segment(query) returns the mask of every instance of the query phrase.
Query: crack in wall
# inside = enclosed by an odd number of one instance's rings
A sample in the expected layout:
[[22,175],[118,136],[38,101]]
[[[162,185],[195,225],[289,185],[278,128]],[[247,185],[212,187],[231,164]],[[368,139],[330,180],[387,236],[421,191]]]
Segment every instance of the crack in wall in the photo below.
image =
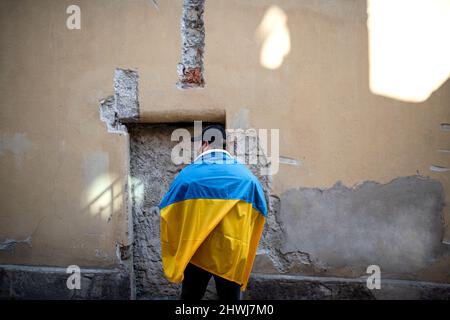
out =
[[161,259],[160,238],[160,218],[158,204],[176,174],[181,170],[182,166],[173,164],[170,158],[171,146],[176,143],[170,141],[171,132],[177,127],[171,126],[163,126],[133,125],[128,128],[130,133],[130,164],[132,216],[133,232],[134,236],[133,245],[133,268],[137,299],[147,298],[152,299],[168,297],[175,298],[179,296],[180,288],[179,284],[172,284],[167,281],[164,276]]

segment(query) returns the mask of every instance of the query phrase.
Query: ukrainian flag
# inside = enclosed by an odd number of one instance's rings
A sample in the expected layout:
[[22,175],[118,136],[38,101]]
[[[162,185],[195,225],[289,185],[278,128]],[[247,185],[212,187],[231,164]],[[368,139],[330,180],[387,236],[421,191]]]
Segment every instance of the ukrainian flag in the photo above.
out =
[[219,149],[212,149],[202,154],[192,163],[183,169],[172,183],[167,193],[159,205],[161,212],[161,223],[160,227],[161,237],[162,260],[165,275],[168,280],[175,283],[182,282],[185,268],[189,262],[212,273],[241,285],[241,291],[245,290],[250,274],[267,213],[267,206],[261,184],[248,168],[230,155],[227,151]]

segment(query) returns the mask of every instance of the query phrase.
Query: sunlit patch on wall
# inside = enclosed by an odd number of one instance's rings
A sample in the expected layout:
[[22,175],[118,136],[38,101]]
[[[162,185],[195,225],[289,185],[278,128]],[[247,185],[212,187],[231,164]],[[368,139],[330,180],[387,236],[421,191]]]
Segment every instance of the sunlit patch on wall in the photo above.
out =
[[290,35],[287,23],[287,16],[283,10],[276,6],[271,6],[266,12],[257,30],[257,36],[260,41],[262,41],[262,45],[260,55],[260,62],[263,67],[270,69],[277,69],[282,65],[284,58],[290,53]]
[[87,200],[86,210],[93,216],[99,216],[103,219],[109,221],[117,210],[121,210],[123,201],[123,188],[121,179],[115,179],[109,174],[102,174],[95,179],[88,188],[86,196]]
[[450,77],[450,43],[449,39],[450,25],[450,0],[367,0],[368,18],[369,51],[370,71],[370,89],[375,94],[410,102],[423,102]]

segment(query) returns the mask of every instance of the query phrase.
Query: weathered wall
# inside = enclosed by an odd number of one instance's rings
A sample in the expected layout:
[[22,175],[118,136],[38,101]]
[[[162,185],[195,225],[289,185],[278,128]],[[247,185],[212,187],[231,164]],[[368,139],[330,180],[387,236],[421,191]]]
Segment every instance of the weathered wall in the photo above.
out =
[[[320,221],[344,216],[352,217],[351,225],[367,230],[369,214],[374,218],[373,225],[380,233],[361,242],[361,248],[355,248],[358,266],[364,262],[364,249],[388,231],[382,229],[392,220],[395,226],[408,226],[398,231],[402,241],[388,244],[391,257],[398,245],[408,251],[421,238],[426,243],[413,249],[413,270],[399,264],[391,269],[418,279],[449,282],[449,258],[440,248],[442,240],[449,239],[449,208],[447,204],[440,212],[438,202],[448,203],[450,188],[449,172],[431,172],[430,165],[448,165],[447,155],[436,150],[448,148],[449,133],[440,129],[440,123],[450,123],[450,93],[448,80],[423,103],[408,103],[372,94],[369,88],[369,64],[366,1],[283,0],[276,4],[286,13],[291,42],[290,51],[278,69],[268,70],[259,63],[261,44],[257,32],[264,15],[273,2],[266,0],[217,0],[206,2],[204,18],[206,34],[204,63],[206,87],[200,90],[182,91],[176,88],[177,75],[176,66],[180,59],[180,20],[183,4],[179,1],[159,1],[159,11],[148,1],[91,0],[77,1],[82,11],[82,30],[69,30],[65,27],[67,6],[73,1],[41,0],[5,0],[0,2],[0,92],[2,96],[0,112],[0,174],[2,181],[0,196],[0,263],[65,266],[70,264],[111,268],[118,265],[117,244],[128,244],[128,223],[123,198],[127,177],[127,136],[109,134],[98,116],[98,101],[113,94],[112,79],[116,67],[138,69],[140,77],[140,113],[148,120],[170,118],[171,113],[193,114],[215,109],[225,110],[228,127],[243,126],[280,129],[280,155],[299,160],[300,166],[282,165],[273,180],[273,199],[278,201],[278,214],[266,228],[275,232],[268,235],[302,242],[295,245],[297,259],[307,262],[308,257],[330,265],[334,273],[345,276],[355,275],[348,267],[339,272],[342,262],[333,258],[325,234],[335,239],[336,251],[342,253],[347,243],[359,238],[358,233],[339,220],[332,231]],[[394,188],[401,196],[395,201],[380,189],[392,188],[393,181],[403,182],[414,192],[408,196]],[[373,212],[354,210],[359,202],[379,194],[380,204],[372,203]],[[273,259],[268,261],[261,253],[259,264],[276,272],[281,255],[269,253]],[[323,235],[315,247],[303,239],[314,232]],[[409,211],[409,201],[413,195],[425,201]],[[438,219],[445,219],[448,227],[439,234]],[[305,231],[302,235],[294,234],[285,224]],[[366,184],[353,190],[352,186],[372,180],[380,185]],[[291,261],[289,257],[281,267],[288,271]],[[307,270],[300,264],[300,273],[319,272]],[[424,183],[421,177],[408,178],[417,175],[431,178]],[[346,187],[333,187],[338,180]],[[339,207],[329,206],[333,198]],[[307,206],[315,202],[319,208]]]
[[273,216],[269,222],[273,228],[267,228],[256,263],[255,272],[272,272],[279,271],[290,274],[307,274],[312,275],[364,277],[368,265],[379,265],[385,278],[404,279],[424,279],[448,283],[450,279],[448,271],[434,272],[449,263],[450,249],[442,241],[444,229],[442,210],[444,194],[440,183],[429,179],[413,176],[398,178],[386,184],[367,182],[354,188],[348,188],[340,184],[328,189],[301,188],[288,190],[275,200]]
[[[137,299],[175,299],[179,297],[181,288],[179,284],[171,284],[165,279],[162,268],[160,242],[160,214],[158,205],[174,178],[185,165],[174,165],[171,160],[171,149],[179,142],[171,141],[171,133],[177,128],[183,127],[193,132],[193,126],[141,125],[128,125],[130,136],[130,158],[131,198],[133,221],[134,244],[133,255],[133,277]],[[214,297],[215,293],[211,289],[213,281],[209,285],[208,297]]]
[[[367,182],[353,189],[338,184],[327,190],[304,188],[288,191],[279,198],[271,190],[272,184],[270,177],[261,175],[259,170],[267,162],[263,162],[249,167],[258,176],[264,188],[269,206],[269,215],[254,267],[254,273],[244,297],[248,299],[286,298],[305,299],[365,299],[394,298],[433,299],[450,297],[450,286],[441,286],[430,283],[406,281],[424,278],[439,282],[449,282],[446,273],[422,274],[425,270],[437,262],[446,264],[450,251],[441,242],[444,227],[442,217],[443,191],[440,182],[418,177],[403,177],[386,184]],[[131,201],[133,220],[133,257],[134,281],[137,299],[177,299],[181,286],[170,283],[164,278],[161,261],[159,228],[160,222],[158,203],[167,191],[170,184],[184,165],[174,165],[171,160],[171,151],[178,141],[171,141],[171,134],[176,129],[182,127],[193,131],[192,126],[155,124],[151,125],[127,125],[130,136],[130,155]],[[373,292],[365,286],[366,267],[373,264],[379,265],[383,273],[382,290]],[[208,288],[207,299],[215,298],[212,280]],[[403,279],[403,281],[389,281],[384,278]],[[348,281],[344,277],[353,277],[356,281]],[[321,277],[304,277],[297,274],[317,276]]]

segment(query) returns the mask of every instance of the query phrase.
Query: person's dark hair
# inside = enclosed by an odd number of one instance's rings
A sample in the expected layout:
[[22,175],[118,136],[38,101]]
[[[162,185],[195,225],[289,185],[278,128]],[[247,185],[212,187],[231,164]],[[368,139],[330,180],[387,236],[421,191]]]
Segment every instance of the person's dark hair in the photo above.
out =
[[215,125],[210,125],[204,128],[203,128],[201,136],[194,137],[190,140],[193,141],[197,141],[201,140],[202,142],[206,141],[210,144],[212,148],[221,148],[225,149],[226,147],[226,132],[223,126],[219,124],[213,124]]

